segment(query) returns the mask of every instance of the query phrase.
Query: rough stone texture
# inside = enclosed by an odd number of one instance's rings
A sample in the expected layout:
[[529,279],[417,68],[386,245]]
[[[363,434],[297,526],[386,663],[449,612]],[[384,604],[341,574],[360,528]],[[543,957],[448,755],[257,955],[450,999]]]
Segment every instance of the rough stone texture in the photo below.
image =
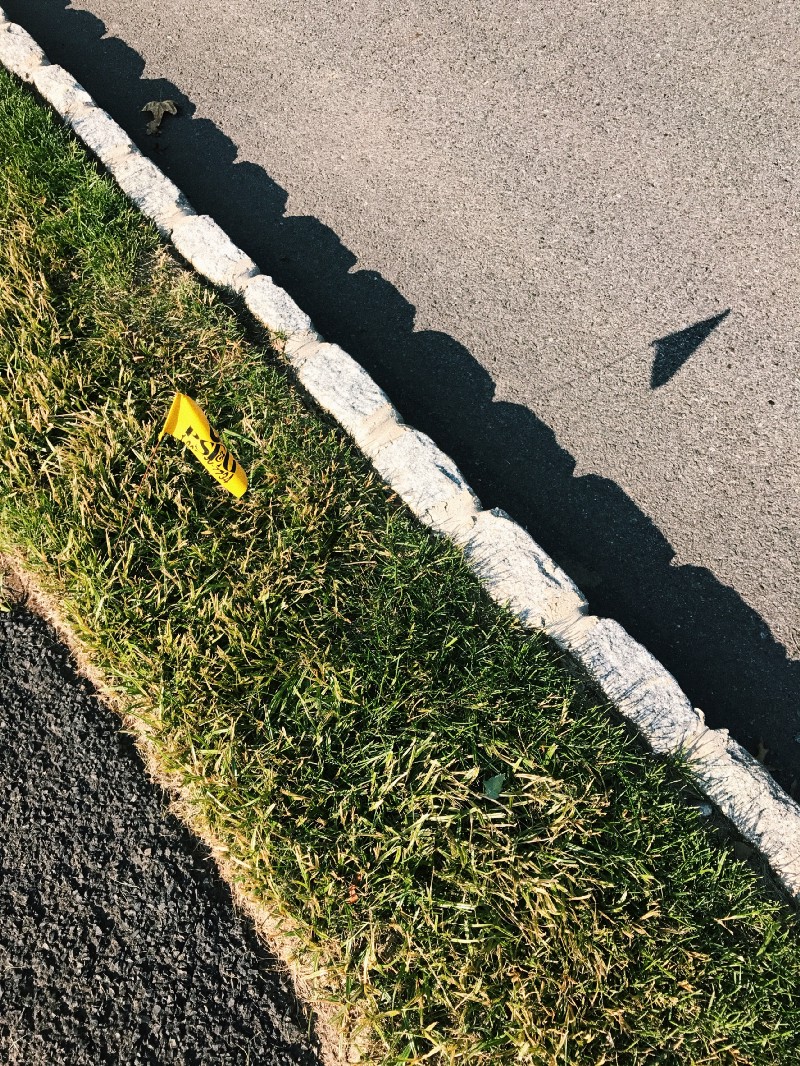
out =
[[613,620],[603,619],[581,625],[556,636],[558,643],[568,649],[597,682],[602,690],[626,718],[638,728],[654,751],[661,754],[674,753],[684,748],[704,727],[702,715],[693,708],[673,677],[654,657]]
[[746,839],[758,849],[787,889],[800,903],[800,808],[778,785],[760,763],[730,737],[727,730],[705,730],[688,748],[687,753],[701,788]]
[[557,624],[563,624],[586,611],[586,600],[578,588],[529,535],[504,512],[498,508],[480,513],[469,534],[463,538],[465,555],[470,566],[495,601],[508,606],[526,626],[546,629]]
[[0,23],[0,61],[10,70],[24,80],[30,81],[33,71],[38,67],[49,62],[44,53],[26,31],[16,24],[6,21],[4,16],[4,21]]
[[307,359],[311,358],[318,350],[326,346],[325,342],[316,331],[292,334],[284,343],[284,354],[289,362],[295,369],[299,369]]
[[112,168],[118,159],[138,151],[131,140],[111,117],[104,111],[96,106],[67,119],[76,134],[86,145],[107,167]]
[[36,68],[32,73],[31,80],[38,92],[53,107],[68,121],[96,106],[92,98],[78,82],[62,67],[56,64],[48,64]]
[[632,721],[655,752],[662,754],[684,754],[690,761],[697,784],[745,839],[760,851],[786,889],[800,901],[800,809],[760,764],[729,736],[728,731],[706,729],[701,711],[693,708],[669,672],[614,621],[587,617],[567,626],[555,639],[575,656],[628,721]]
[[288,335],[296,333],[311,334],[315,332],[311,320],[289,296],[285,291],[274,283],[271,278],[265,275],[257,275],[247,282],[243,291],[246,305],[253,315],[271,331]]
[[230,288],[239,291],[245,291],[247,280],[259,273],[257,265],[237,247],[210,217],[203,215],[195,215],[181,220],[172,230],[172,240],[180,254],[192,264],[196,270],[217,286]]
[[66,652],[43,621],[18,609],[0,615],[0,1060],[7,1066],[96,1066],[100,1063],[242,1066],[246,1063],[313,1066],[319,1061],[306,1034],[307,1022],[278,963],[257,940],[249,922],[233,909],[230,894],[202,845],[166,809],[166,796],[150,783],[129,738],[120,733],[118,721],[74,674]]
[[110,167],[113,176],[121,188],[144,214],[154,222],[163,236],[169,239],[180,220],[196,215],[184,195],[157,167],[134,148],[131,152],[115,160]]
[[397,437],[376,449],[370,456],[377,471],[422,522],[443,533],[450,534],[463,529],[475,518],[481,504],[451,459],[437,447],[429,437],[408,426],[402,426]]
[[399,416],[388,398],[358,363],[336,345],[320,344],[297,368],[297,376],[302,384],[321,407],[332,415],[366,452],[377,446],[378,441],[385,443],[389,434],[399,434]]

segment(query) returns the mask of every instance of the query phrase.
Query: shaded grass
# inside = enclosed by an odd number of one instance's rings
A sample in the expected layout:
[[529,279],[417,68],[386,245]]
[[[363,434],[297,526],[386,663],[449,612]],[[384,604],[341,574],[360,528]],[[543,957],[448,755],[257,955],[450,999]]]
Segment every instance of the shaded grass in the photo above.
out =
[[[380,484],[354,448],[303,400],[267,343],[259,343],[224,302],[181,268],[55,120],[7,75],[0,74],[0,478],[0,544],[22,552],[133,709],[152,722],[162,765],[179,774],[211,830],[228,847],[248,891],[293,919],[306,943],[330,966],[341,1001],[357,1004],[371,1020],[381,1062],[572,1063],[795,1063],[800,1041],[800,951],[796,920],[686,805],[684,772],[646,754],[542,638],[527,634],[485,597],[453,547],[420,528]],[[250,475],[250,491],[238,502],[218,488],[174,442],[166,441],[129,524],[120,525],[175,388],[197,397]]]

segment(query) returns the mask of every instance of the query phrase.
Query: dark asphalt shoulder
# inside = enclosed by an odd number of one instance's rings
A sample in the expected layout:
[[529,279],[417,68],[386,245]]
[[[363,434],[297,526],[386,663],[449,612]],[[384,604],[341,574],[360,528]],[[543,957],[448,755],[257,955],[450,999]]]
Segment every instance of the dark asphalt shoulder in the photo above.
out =
[[279,963],[259,941],[249,921],[234,909],[230,893],[205,849],[167,809],[168,797],[149,781],[140,757],[118,721],[76,674],[69,655],[48,625],[20,607],[0,614],[0,778],[0,1060],[8,1064],[151,1063],[212,1064],[266,1063],[311,1065],[318,1062],[306,1018]]

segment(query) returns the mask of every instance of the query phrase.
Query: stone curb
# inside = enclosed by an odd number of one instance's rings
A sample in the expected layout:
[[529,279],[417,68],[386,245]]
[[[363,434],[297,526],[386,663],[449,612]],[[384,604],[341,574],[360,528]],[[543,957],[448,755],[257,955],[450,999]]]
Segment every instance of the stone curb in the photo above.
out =
[[32,84],[106,167],[129,198],[199,273],[212,283],[241,293],[250,311],[268,330],[283,337],[285,353],[303,387],[350,435],[388,485],[421,521],[462,547],[466,561],[493,600],[506,607],[527,627],[543,630],[583,668],[656,753],[687,758],[698,787],[767,862],[782,885],[800,903],[800,808],[755,760],[723,730],[707,729],[701,711],[694,709],[670,673],[614,621],[588,615],[586,600],[571,580],[519,525],[498,509],[486,512],[452,460],[428,437],[404,423],[394,406],[361,366],[339,347],[323,341],[304,312],[230,240],[211,218],[195,213],[178,188],[141,154],[127,135],[64,69],[49,62],[34,40],[20,27],[10,22],[0,7],[0,63],[23,80]]

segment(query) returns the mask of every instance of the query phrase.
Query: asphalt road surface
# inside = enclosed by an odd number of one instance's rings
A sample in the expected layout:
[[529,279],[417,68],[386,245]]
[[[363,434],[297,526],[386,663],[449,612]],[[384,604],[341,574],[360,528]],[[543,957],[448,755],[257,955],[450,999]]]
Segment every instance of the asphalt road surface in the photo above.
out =
[[296,1001],[277,962],[258,942],[249,922],[234,911],[228,890],[202,846],[166,810],[166,797],[149,782],[131,740],[120,733],[118,718],[101,706],[86,684],[76,677],[67,654],[48,626],[22,609],[0,613],[0,1060],[7,1066],[97,1066],[102,1063],[232,1066],[319,1066],[302,1008]]
[[[63,62],[176,182],[300,302],[328,338],[339,342],[367,367],[407,417],[453,455],[487,506],[501,505],[523,524],[588,593],[592,610],[618,619],[674,672],[696,705],[766,759],[785,785],[800,777],[800,378],[798,374],[800,263],[798,176],[800,8],[794,0],[697,0],[547,4],[521,0],[419,3],[202,0],[78,0],[1,0],[8,14],[31,30],[54,61]],[[157,137],[146,137],[143,104],[169,97],[181,107]]]

